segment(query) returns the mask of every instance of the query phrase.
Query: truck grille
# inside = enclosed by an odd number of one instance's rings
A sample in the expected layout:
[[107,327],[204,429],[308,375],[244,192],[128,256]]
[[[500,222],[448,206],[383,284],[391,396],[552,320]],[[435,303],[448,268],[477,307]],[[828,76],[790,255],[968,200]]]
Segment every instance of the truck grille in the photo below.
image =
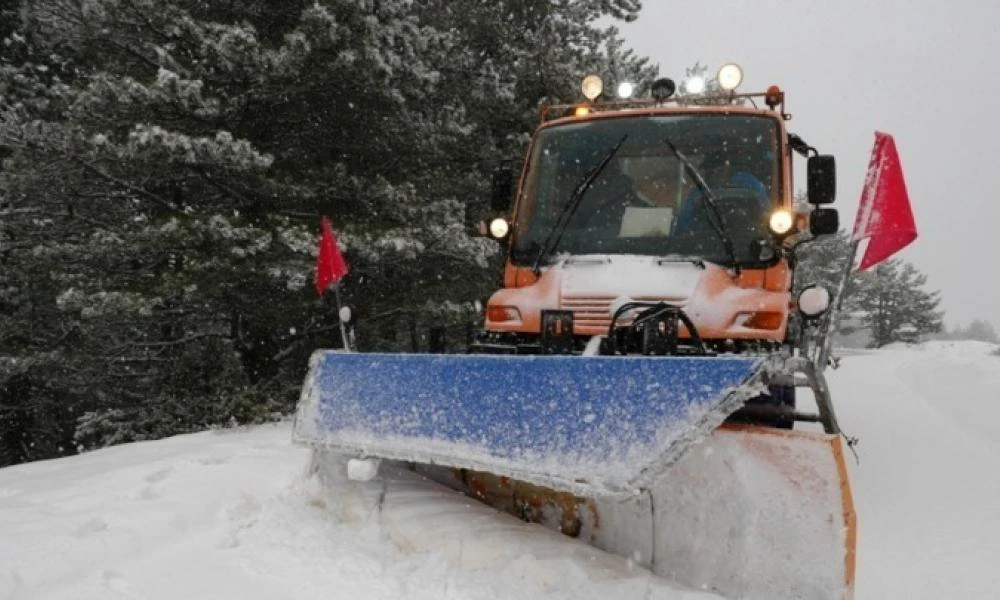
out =
[[591,296],[587,297],[562,297],[562,309],[573,311],[575,327],[599,327],[605,329],[609,328],[611,317],[609,311],[610,305],[615,300],[615,296],[597,297]]
[[[580,328],[599,328],[602,332],[607,330],[611,321],[610,307],[616,298],[615,296],[563,296],[561,304],[562,310],[569,310],[573,312],[575,329]],[[634,300],[641,301],[656,302],[661,301],[673,304],[681,304],[677,298],[653,297],[643,296],[634,298]]]

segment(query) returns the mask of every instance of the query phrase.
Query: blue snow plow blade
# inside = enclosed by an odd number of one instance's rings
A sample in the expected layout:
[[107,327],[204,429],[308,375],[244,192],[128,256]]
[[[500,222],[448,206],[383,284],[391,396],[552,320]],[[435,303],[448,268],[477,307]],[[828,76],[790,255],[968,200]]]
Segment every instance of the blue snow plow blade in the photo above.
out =
[[679,458],[690,445],[702,439],[748,399],[760,393],[763,359],[742,357],[614,357],[376,354],[317,351],[313,356],[298,408],[293,437],[297,442],[344,451],[349,454],[484,471],[550,487],[594,495],[628,493],[643,487]]

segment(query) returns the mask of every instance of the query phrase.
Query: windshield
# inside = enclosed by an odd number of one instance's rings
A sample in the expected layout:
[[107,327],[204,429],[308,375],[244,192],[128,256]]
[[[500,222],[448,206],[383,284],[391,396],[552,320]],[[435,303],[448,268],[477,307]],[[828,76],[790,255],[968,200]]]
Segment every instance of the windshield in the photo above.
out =
[[[668,141],[700,172],[713,193],[735,247],[736,262],[743,264],[759,263],[753,242],[768,236],[767,221],[773,207],[781,201],[776,120],[760,116],[699,114],[602,119],[551,127],[540,132],[535,141],[516,217],[516,232],[511,259],[520,265],[535,262],[546,240],[582,180],[621,139],[626,140],[586,190],[568,219],[556,246],[547,254],[640,254],[697,258],[720,264],[732,264],[723,238],[713,224],[711,209]],[[550,262],[551,256],[544,256],[541,263]]]

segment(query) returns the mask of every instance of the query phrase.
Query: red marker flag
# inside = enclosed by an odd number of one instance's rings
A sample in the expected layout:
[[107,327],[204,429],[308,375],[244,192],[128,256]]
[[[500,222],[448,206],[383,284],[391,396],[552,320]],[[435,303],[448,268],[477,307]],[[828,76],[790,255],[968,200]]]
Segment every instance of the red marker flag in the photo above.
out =
[[322,231],[317,259],[315,279],[315,289],[321,297],[329,285],[337,282],[348,273],[348,266],[339,250],[331,224],[327,216],[322,216]]
[[892,135],[876,132],[876,137],[860,202],[852,237],[856,242],[869,237],[869,242],[857,270],[862,271],[885,260],[915,240],[917,232],[896,147]]

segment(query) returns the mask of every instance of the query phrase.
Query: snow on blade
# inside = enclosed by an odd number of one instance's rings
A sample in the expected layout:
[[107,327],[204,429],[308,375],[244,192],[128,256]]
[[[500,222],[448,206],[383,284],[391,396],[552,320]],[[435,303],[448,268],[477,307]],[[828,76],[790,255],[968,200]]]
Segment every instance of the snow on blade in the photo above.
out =
[[420,355],[359,354],[320,351],[314,355],[296,421],[295,439],[314,446],[335,448],[360,455],[476,469],[562,489],[600,495],[631,492],[651,480],[761,388],[754,384],[763,365],[760,359],[737,357],[688,358],[676,357],[589,357],[585,360],[564,356]]
[[686,589],[639,566],[637,561],[612,555],[576,539],[568,538],[552,530],[525,522],[481,504],[395,464],[385,464],[377,481],[359,482],[350,479],[343,468],[348,458],[321,450],[317,464],[316,481],[320,484],[315,491],[331,511],[347,521],[376,519],[383,534],[408,556],[430,552],[465,572],[488,572],[499,580],[530,582],[548,596],[562,597],[570,593],[585,598],[629,598],[705,600],[722,598],[713,594]]

